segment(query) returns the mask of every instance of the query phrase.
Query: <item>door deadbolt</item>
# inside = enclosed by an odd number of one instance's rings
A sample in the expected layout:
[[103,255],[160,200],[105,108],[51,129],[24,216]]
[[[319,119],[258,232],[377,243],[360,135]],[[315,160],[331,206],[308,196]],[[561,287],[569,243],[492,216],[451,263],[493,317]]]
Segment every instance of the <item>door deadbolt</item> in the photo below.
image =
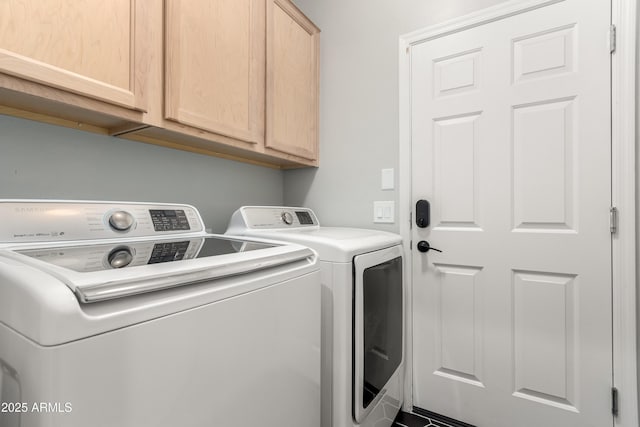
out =
[[416,223],[417,227],[422,228],[427,228],[430,224],[430,204],[427,200],[421,199],[416,202]]

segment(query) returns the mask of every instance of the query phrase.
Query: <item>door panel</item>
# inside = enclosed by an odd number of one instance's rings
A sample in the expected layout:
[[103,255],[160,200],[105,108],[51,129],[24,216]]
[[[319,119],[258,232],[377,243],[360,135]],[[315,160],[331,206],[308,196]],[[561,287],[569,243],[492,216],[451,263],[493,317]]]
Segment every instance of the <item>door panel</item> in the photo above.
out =
[[[575,96],[567,99],[554,100],[514,107],[512,120],[513,125],[513,205],[514,231],[551,231],[563,230],[575,232],[575,198],[574,185],[576,169],[575,148],[573,132],[576,120]],[[544,173],[540,173],[540,165],[544,165]]]
[[515,367],[514,376],[516,395],[523,398],[565,405],[565,409],[575,410],[577,379],[575,374],[576,362],[575,346],[577,333],[575,320],[577,279],[575,275],[523,272],[515,270],[513,274],[514,316],[514,333]]
[[610,56],[607,41],[611,2],[567,0],[411,46],[412,176],[413,200],[429,199],[432,209],[431,227],[413,229],[412,241],[427,240],[444,253],[413,251],[414,405],[483,427],[521,427],[545,425],[582,426],[611,425],[610,398],[611,376],[611,252],[609,228],[610,184]]
[[439,278],[436,291],[439,295],[438,303],[440,310],[437,314],[438,323],[436,331],[436,359],[439,369],[433,373],[442,377],[455,379],[482,387],[482,354],[479,350],[483,340],[481,324],[482,320],[482,312],[475,309],[478,305],[477,299],[481,294],[479,287],[480,283],[478,276],[482,269],[477,267],[446,265],[433,264]]
[[435,227],[439,228],[446,227],[479,228],[477,206],[477,175],[478,169],[476,153],[478,149],[478,128],[480,120],[480,113],[472,113],[459,117],[434,119],[434,167],[434,196],[441,202],[437,205],[439,221]]

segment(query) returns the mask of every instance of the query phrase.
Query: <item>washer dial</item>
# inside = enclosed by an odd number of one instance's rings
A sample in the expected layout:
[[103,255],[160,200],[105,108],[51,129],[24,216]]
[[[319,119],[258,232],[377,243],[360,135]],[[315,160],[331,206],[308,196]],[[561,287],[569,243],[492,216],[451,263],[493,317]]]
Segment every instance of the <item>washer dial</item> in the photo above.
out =
[[129,212],[123,211],[116,211],[110,215],[109,219],[109,223],[111,227],[115,230],[120,231],[125,231],[129,230],[134,223],[134,218]]
[[293,224],[293,217],[291,213],[289,212],[284,212],[281,214],[281,218],[282,220],[285,224],[289,225]]
[[110,252],[107,259],[110,266],[115,269],[122,268],[128,266],[133,260],[133,256],[130,248],[126,247],[118,247]]

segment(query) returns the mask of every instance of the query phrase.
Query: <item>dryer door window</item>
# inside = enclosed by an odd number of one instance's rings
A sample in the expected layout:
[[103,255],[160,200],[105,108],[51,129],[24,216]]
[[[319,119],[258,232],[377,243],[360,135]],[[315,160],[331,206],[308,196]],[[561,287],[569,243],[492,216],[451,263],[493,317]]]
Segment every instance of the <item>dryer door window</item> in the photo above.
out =
[[384,394],[387,383],[402,363],[403,341],[403,302],[402,257],[394,252],[387,254],[393,257],[382,260],[375,253],[362,255],[356,258],[355,263],[356,282],[354,300],[354,344],[354,417],[359,423]]

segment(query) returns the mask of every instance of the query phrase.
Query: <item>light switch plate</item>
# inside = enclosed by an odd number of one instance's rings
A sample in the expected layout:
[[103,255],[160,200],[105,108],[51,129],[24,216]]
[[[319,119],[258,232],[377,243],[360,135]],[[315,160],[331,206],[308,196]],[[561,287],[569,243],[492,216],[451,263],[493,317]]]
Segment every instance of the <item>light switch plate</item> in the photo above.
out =
[[394,171],[393,167],[388,169],[382,169],[381,172],[381,189],[384,190],[393,190],[394,188]]
[[395,202],[393,201],[374,201],[373,218],[373,223],[393,223],[396,221],[394,220]]

